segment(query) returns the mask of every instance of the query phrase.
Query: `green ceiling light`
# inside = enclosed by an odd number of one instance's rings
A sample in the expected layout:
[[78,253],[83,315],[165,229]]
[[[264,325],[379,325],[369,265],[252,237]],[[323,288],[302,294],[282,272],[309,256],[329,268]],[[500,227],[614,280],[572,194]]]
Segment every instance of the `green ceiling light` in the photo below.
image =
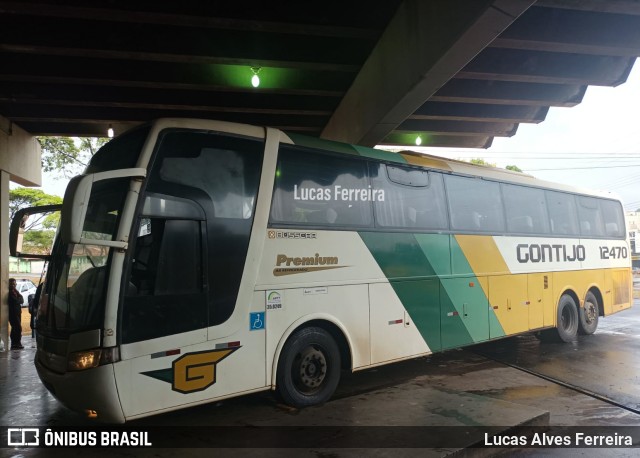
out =
[[418,146],[420,146],[422,143],[422,139],[420,135],[418,135],[415,141],[415,145]]
[[255,88],[259,87],[260,83],[260,79],[258,75],[261,69],[261,67],[251,67],[253,74],[251,81],[252,86]]

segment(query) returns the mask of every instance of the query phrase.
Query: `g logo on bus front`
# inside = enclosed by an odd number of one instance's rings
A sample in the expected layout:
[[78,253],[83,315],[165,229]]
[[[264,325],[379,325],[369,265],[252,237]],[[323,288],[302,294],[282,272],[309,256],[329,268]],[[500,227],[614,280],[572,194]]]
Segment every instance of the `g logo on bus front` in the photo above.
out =
[[185,354],[185,355],[177,359],[172,363],[173,371],[173,376],[172,389],[178,392],[187,394],[204,390],[216,383],[216,364],[234,352],[237,348],[226,349]]

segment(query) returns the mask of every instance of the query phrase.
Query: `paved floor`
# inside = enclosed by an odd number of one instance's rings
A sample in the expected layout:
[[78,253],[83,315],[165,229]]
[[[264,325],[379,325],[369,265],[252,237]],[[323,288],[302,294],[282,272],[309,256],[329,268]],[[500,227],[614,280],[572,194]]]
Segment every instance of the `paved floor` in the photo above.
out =
[[[397,448],[330,448],[332,435],[342,430],[355,427],[374,435],[371,439],[372,444],[407,433],[412,434],[412,427],[451,425],[465,426],[519,424],[533,419],[557,427],[584,426],[640,426],[640,416],[633,411],[640,403],[637,377],[640,359],[640,302],[634,308],[601,321],[598,332],[569,345],[543,344],[531,336],[523,336],[461,350],[452,351],[354,374],[345,374],[334,399],[325,405],[298,411],[278,404],[270,393],[262,393],[131,422],[131,426],[140,428],[189,426],[194,431],[190,437],[197,444],[207,445],[211,435],[235,433],[230,427],[254,428],[257,436],[263,427],[275,427],[289,435],[319,427],[327,446],[292,449],[270,448],[214,449],[179,449],[182,456],[299,456],[321,457],[380,456],[441,456],[451,450],[445,448],[428,450],[409,448],[414,437]],[[38,379],[32,363],[34,348],[0,353],[0,426],[58,426],[69,425],[92,428],[95,424],[61,406],[44,388]],[[113,449],[109,450],[65,449],[0,449],[0,456],[78,456],[102,454],[110,456],[176,456],[177,449]],[[517,366],[577,385],[578,389],[569,388],[511,366]],[[597,456],[635,456],[634,449],[613,450],[599,449]],[[524,456],[551,456],[548,450],[522,450],[513,452]],[[582,450],[566,450],[553,450],[553,454],[595,456]],[[31,347],[31,338],[23,338],[27,347]]]

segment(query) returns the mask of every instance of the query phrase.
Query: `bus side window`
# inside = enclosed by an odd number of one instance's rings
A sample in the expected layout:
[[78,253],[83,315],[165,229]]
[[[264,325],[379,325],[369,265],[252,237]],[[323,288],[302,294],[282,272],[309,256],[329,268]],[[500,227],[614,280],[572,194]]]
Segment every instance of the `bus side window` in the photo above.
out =
[[367,165],[365,161],[348,157],[340,157],[303,150],[287,145],[282,145],[280,149],[269,223],[314,226],[370,227],[372,223],[371,201],[381,197],[370,189]]
[[606,235],[601,211],[598,199],[589,197],[584,197],[580,196],[578,199],[578,214],[580,222],[580,229],[581,235],[588,236],[594,236],[598,237]]
[[505,231],[505,221],[499,183],[479,179],[447,175],[445,181],[449,202],[451,218],[451,224],[453,229],[475,232],[496,232],[500,233]]
[[559,235],[574,236],[579,234],[578,225],[577,210],[574,196],[569,194],[553,191],[545,191],[545,194],[550,221],[551,233]]
[[545,196],[543,190],[520,185],[502,184],[502,193],[505,206],[507,222],[507,230],[511,233],[536,234],[548,234],[550,230],[550,224]]
[[603,217],[605,221],[608,221],[605,226],[606,236],[611,237],[625,238],[625,227],[623,210],[619,202],[604,199],[600,201],[600,206]]
[[374,200],[374,208],[377,227],[390,228],[426,230],[440,230],[448,228],[448,223],[442,175],[436,172],[422,170],[403,166],[371,163],[370,168],[371,184],[373,189],[384,191],[384,198]]

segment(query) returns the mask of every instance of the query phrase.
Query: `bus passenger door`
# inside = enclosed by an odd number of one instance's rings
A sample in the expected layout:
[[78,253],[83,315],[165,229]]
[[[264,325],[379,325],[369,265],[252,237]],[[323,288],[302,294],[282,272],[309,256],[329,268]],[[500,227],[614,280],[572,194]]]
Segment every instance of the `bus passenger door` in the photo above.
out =
[[[160,409],[174,407],[185,403],[184,391],[189,389],[180,364],[176,367],[176,361],[206,341],[207,311],[207,298],[203,274],[203,222],[195,219],[176,219],[182,215],[175,213],[174,219],[152,216],[139,218],[138,232],[124,282],[124,299],[122,303],[120,361],[115,366],[116,381],[124,413],[127,418]],[[183,215],[195,208],[182,206],[181,211]]]
[[[253,298],[253,288],[240,290],[249,247],[264,153],[264,139],[225,135],[211,131],[168,130],[159,135],[158,148],[143,196],[139,233],[129,263],[130,283],[125,294],[122,315],[122,362],[123,368],[122,385],[118,384],[126,417],[199,403],[240,392],[264,388],[266,383],[264,298]],[[150,233],[143,226],[149,221]]]

